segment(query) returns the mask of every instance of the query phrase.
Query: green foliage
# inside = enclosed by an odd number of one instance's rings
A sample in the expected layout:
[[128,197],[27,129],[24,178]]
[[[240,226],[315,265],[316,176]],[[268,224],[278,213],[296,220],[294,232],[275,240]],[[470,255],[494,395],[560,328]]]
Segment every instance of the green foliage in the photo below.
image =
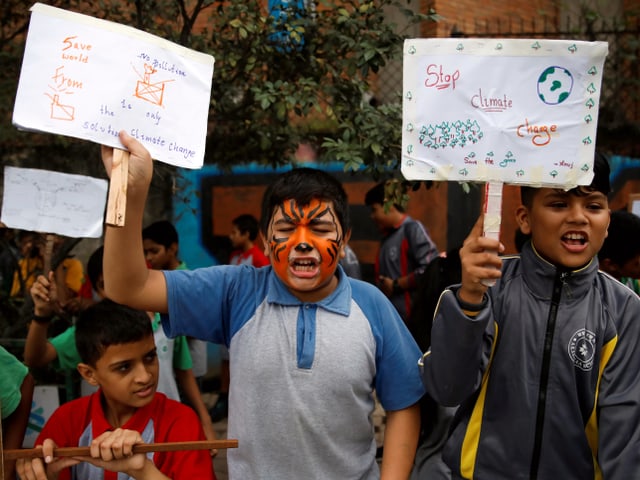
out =
[[[321,1],[304,10],[287,12],[287,23],[278,22],[266,10],[267,1],[173,0],[101,1],[51,0],[44,3],[133,26],[194,49],[212,54],[216,59],[212,90],[205,162],[225,168],[254,161],[268,165],[282,165],[290,162],[298,144],[304,142],[318,146],[320,159],[344,161],[346,170],[365,169],[377,176],[399,166],[401,111],[399,95],[397,103],[373,106],[362,100],[365,94],[371,94],[375,74],[392,59],[400,59],[404,35],[388,19],[389,9],[399,9],[406,17],[406,25],[435,18],[413,12],[420,8],[409,0]],[[28,4],[17,0],[4,0],[1,13],[0,53],[3,64],[0,83],[3,100],[0,104],[0,146],[4,154],[20,158],[20,149],[52,146],[61,147],[78,141],[57,136],[17,132],[9,123],[22,59],[24,36],[29,19]]]

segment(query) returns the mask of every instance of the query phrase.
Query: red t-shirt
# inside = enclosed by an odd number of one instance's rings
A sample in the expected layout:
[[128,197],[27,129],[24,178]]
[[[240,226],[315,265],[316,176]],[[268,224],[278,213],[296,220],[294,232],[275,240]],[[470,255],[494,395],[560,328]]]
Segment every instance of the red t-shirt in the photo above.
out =
[[241,250],[236,250],[231,253],[229,264],[234,265],[252,265],[259,268],[270,264],[269,260],[258,247],[255,245],[245,252]]
[[[156,393],[150,404],[137,410],[132,417],[122,428],[139,431],[145,443],[205,440],[199,419],[193,410],[187,406],[167,398],[163,393]],[[106,431],[114,429],[105,418],[100,399],[101,391],[94,393],[63,404],[52,414],[34,444],[41,445],[46,438],[52,438],[58,447],[89,446],[93,439]],[[208,450],[187,450],[185,451],[148,453],[147,455],[161,472],[174,480],[182,479],[187,480],[197,479],[216,480],[212,460]],[[117,473],[99,469],[86,461],[60,472],[59,480],[81,479],[86,480],[117,480]]]

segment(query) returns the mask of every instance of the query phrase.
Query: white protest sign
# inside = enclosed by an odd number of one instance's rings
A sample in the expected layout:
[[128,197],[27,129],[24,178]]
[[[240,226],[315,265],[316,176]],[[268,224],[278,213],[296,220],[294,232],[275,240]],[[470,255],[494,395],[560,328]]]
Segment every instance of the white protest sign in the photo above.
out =
[[33,448],[37,439],[45,424],[54,412],[60,405],[59,391],[57,386],[53,385],[36,385],[33,391],[31,408],[24,439],[22,446],[24,448]]
[[12,167],[4,167],[4,184],[1,220],[8,227],[41,232],[54,233],[74,238],[99,238],[102,234],[103,217],[106,203],[108,182],[102,179],[43,170]]
[[42,131],[75,137],[123,149],[117,135],[123,129],[143,143],[155,159],[180,167],[199,168],[203,165],[214,61],[212,56],[194,51],[133,28],[40,4],[34,4],[32,11],[13,115],[13,123],[20,128]]
[[403,63],[403,116],[402,173],[409,180],[491,181],[538,186],[561,186],[565,188],[589,184],[592,178],[599,99],[604,61],[608,51],[607,43],[554,40],[500,39],[413,39],[405,41]]

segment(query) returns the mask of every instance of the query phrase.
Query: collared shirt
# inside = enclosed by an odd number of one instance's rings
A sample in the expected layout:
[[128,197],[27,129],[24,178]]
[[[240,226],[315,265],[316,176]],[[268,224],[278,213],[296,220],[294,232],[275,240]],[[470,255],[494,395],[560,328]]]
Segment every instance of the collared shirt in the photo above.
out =
[[166,271],[169,315],[163,317],[163,324],[169,335],[186,334],[229,346],[231,375],[228,434],[230,438],[239,438],[240,447],[227,452],[230,479],[274,479],[285,480],[339,478],[378,479],[380,474],[375,458],[376,447],[371,416],[374,407],[373,390],[386,410],[400,410],[415,404],[424,393],[416,361],[419,349],[388,299],[373,285],[346,277],[340,267],[337,272],[339,279],[337,288],[326,299],[313,303],[302,302],[292,295],[270,267],[218,266],[186,272]]
[[[138,409],[121,428],[138,431],[145,443],[157,442],[161,443],[182,441],[205,440],[204,434],[198,418],[191,408],[170,399],[160,393],[156,393],[152,401],[147,405]],[[101,390],[94,393],[63,404],[52,415],[43,428],[35,443],[40,446],[47,437],[53,439],[58,447],[90,446],[92,440],[103,433],[115,429],[105,417],[101,400]],[[211,459],[207,450],[187,450],[172,452],[151,452],[146,455],[163,474],[175,480],[189,480],[194,479],[215,480]],[[126,480],[131,478],[124,474],[101,469],[86,462],[82,463],[60,472],[59,480]]]

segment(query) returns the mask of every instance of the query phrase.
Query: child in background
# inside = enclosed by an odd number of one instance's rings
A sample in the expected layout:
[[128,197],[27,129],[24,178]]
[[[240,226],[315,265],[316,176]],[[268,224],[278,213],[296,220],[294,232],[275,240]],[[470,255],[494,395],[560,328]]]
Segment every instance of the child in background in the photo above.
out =
[[640,276],[640,217],[628,211],[623,210],[612,212],[607,236],[598,254],[599,265],[601,270],[605,271],[640,295],[640,286],[639,282]]
[[10,296],[23,298],[28,291],[43,267],[44,247],[44,238],[36,232],[26,231],[19,231],[17,243],[19,250],[19,258],[17,267],[13,274],[12,285],[10,291]]
[[[48,339],[48,330],[53,316],[56,310],[50,299],[57,297],[57,283],[52,281],[53,277],[50,274],[48,279],[44,276],[37,278],[30,290],[31,297],[34,303],[34,315],[29,326],[23,355],[26,364],[30,367],[43,367],[53,362],[55,367],[62,370],[75,370],[81,361],[75,345],[75,327],[71,326],[55,337]],[[87,275],[98,299],[104,298],[102,271],[103,247],[101,246],[94,251],[87,262]]]
[[[127,198],[126,225],[118,229],[107,226],[105,241],[105,288],[109,296],[143,309],[163,312],[163,326],[169,335],[186,334],[229,346],[231,370],[228,435],[239,440],[239,447],[227,453],[230,480],[271,480],[408,478],[414,458],[420,421],[417,403],[424,392],[416,363],[420,351],[392,304],[375,286],[347,277],[338,264],[350,235],[347,197],[341,184],[327,172],[302,167],[280,175],[268,188],[263,197],[261,231],[272,266],[259,268],[222,265],[188,271],[159,271],[147,269],[139,231],[154,167],[149,152],[139,142],[122,130],[120,140],[130,152]],[[387,414],[382,465],[378,467],[373,424],[374,390]],[[114,148],[103,146],[102,153],[106,171],[110,173]]]
[[[52,234],[45,236],[32,232],[23,232],[20,238],[22,257],[19,262],[19,270],[15,272],[11,296],[19,296],[28,293],[38,275],[42,273],[45,258],[46,242],[51,240],[51,254],[52,268],[55,273],[55,278],[58,286],[56,302],[56,313],[76,313],[76,309],[72,302],[80,293],[84,280],[84,269],[81,261],[68,254],[69,245],[67,241],[71,242],[78,241],[58,235]],[[66,312],[71,301],[71,311]]]
[[269,260],[255,243],[259,232],[259,225],[257,219],[253,216],[249,214],[244,214],[235,218],[232,222],[232,227],[229,236],[232,245],[233,251],[231,252],[229,264],[234,265],[251,265],[258,268],[269,265]]
[[[106,299],[82,312],[76,324],[76,342],[82,361],[78,366],[78,371],[87,382],[99,388],[97,392],[63,404],[52,414],[34,444],[43,446],[44,458],[20,459],[17,463],[18,474],[24,479],[110,479],[123,478],[113,472],[122,472],[136,480],[163,478],[190,480],[194,478],[214,480],[213,464],[208,453],[201,450],[132,454],[133,444],[204,440],[204,434],[195,414],[190,408],[156,391],[159,366],[150,322],[146,313],[123,306]],[[91,457],[53,457],[54,447],[91,447]]]
[[417,284],[418,277],[423,274],[428,264],[439,255],[438,249],[421,222],[409,216],[402,205],[388,201],[385,191],[387,184],[383,182],[376,185],[367,191],[364,201],[371,211],[371,218],[382,235],[380,245],[375,264],[375,272],[377,285],[387,297],[389,297],[406,323],[411,319],[412,296]]

